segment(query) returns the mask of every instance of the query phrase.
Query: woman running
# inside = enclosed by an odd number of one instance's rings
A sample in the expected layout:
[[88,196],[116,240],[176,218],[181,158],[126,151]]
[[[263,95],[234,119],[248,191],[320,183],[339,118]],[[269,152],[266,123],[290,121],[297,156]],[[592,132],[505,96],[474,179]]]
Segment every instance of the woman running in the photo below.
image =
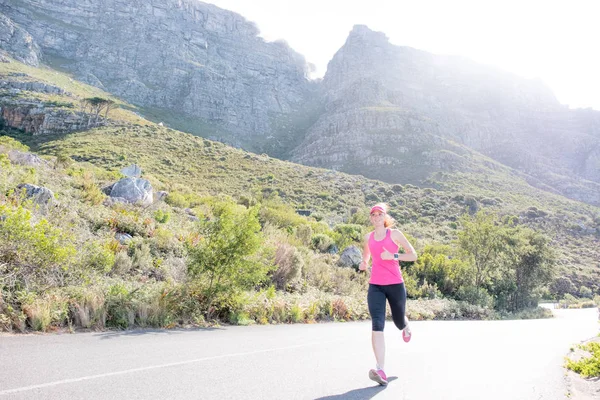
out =
[[[372,207],[370,211],[370,220],[375,230],[365,236],[363,259],[359,267],[360,270],[367,270],[368,262],[372,256],[372,266],[367,299],[369,311],[372,321],[372,346],[376,361],[376,368],[369,371],[369,378],[385,386],[388,382],[384,371],[385,363],[385,349],[384,328],[386,313],[386,299],[390,306],[393,322],[402,332],[403,341],[409,342],[411,338],[411,333],[405,313],[406,307],[406,290],[398,261],[413,261],[417,260],[417,254],[402,232],[392,228],[395,221],[387,214],[387,205],[381,203]],[[400,246],[405,250],[404,255],[398,252]]]

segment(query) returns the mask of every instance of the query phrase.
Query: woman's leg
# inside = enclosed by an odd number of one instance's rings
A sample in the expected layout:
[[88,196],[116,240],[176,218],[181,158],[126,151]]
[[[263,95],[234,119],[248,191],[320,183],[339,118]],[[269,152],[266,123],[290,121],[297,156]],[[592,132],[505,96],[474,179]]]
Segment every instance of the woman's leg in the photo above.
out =
[[372,321],[372,345],[378,369],[384,369],[385,359],[385,344],[383,331],[385,323],[386,301],[386,296],[380,285],[369,285],[367,300],[369,311]]
[[397,328],[401,330],[408,329],[408,320],[405,314],[406,308],[406,291],[404,283],[399,284],[391,285],[386,287],[386,296],[390,305],[391,312],[393,321]]

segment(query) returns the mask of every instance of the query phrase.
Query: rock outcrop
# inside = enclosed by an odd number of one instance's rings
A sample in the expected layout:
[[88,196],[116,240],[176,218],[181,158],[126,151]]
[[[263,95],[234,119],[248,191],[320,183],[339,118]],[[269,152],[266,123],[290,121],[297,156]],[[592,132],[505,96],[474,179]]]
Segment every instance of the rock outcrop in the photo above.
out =
[[354,268],[358,269],[359,266],[362,260],[362,253],[358,247],[354,246],[349,246],[342,252],[338,261],[338,265],[342,267]]
[[27,152],[23,152],[16,150],[9,150],[8,153],[8,158],[13,164],[31,166],[38,166],[43,164],[44,162],[39,156],[33,153]]
[[304,105],[310,85],[307,77],[308,67],[304,58],[283,42],[268,43],[258,36],[259,32],[255,25],[237,14],[194,0],[152,0],[145,2],[134,2],[123,0],[101,0],[83,3],[77,0],[21,0],[16,4],[11,0],[0,0],[0,11],[28,30],[49,60],[60,60],[59,66],[73,72],[83,81],[103,88],[138,106],[165,109],[168,116],[184,115],[188,120],[188,126],[203,125],[206,136],[249,148],[277,137],[277,122]]
[[37,93],[64,96],[76,101],[79,100],[72,94],[59,87],[39,81],[24,73],[12,73],[5,76],[0,76],[0,126],[18,129],[35,136],[40,135],[53,135],[69,133],[106,125],[110,123],[108,119],[75,109],[70,102],[43,101],[37,97]]
[[32,102],[21,102],[17,104],[12,104],[0,103],[0,119],[3,125],[16,129],[22,130],[33,135],[50,135],[63,134],[92,128],[98,126],[103,125],[105,121],[101,120],[96,121],[92,115],[76,111],[49,106],[42,103]]
[[113,185],[110,190],[110,197],[114,199],[121,199],[127,203],[143,205],[149,205],[153,203],[153,188],[149,181],[140,178],[128,177],[120,180]]
[[17,192],[22,192],[26,198],[30,199],[36,204],[43,208],[47,208],[54,200],[54,194],[50,189],[26,183],[22,183],[24,184],[20,184],[16,187]]
[[4,15],[0,14],[0,49],[4,50],[10,56],[19,61],[32,66],[38,66],[40,61],[40,49],[30,34],[26,31],[14,23],[11,19]]

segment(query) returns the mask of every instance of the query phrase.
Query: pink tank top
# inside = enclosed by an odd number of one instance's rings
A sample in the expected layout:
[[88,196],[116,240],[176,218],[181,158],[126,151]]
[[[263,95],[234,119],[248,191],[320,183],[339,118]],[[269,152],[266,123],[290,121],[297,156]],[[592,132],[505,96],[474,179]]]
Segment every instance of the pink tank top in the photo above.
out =
[[386,234],[384,239],[380,241],[376,241],[374,238],[374,232],[371,233],[369,237],[368,244],[372,259],[372,269],[369,283],[380,285],[389,285],[403,283],[403,279],[398,260],[382,260],[381,255],[384,247],[391,253],[397,253],[400,247],[391,239],[391,230],[386,228]]

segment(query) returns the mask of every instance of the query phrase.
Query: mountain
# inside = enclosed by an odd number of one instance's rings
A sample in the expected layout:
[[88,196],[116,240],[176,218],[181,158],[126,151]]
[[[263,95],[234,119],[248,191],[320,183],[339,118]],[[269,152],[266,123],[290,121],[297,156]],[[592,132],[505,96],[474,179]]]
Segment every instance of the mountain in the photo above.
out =
[[186,121],[188,130],[201,132],[206,136],[253,149],[253,143],[275,135],[278,121],[303,105],[312,92],[313,86],[307,78],[308,66],[303,56],[295,52],[284,42],[266,43],[259,35],[256,26],[239,15],[195,0],[130,1],[104,0],[83,3],[76,0],[58,1],[0,0],[0,12],[27,31],[40,47],[45,64],[73,73],[77,79],[108,91],[144,109],[144,113],[173,125]]
[[407,183],[447,190],[465,190],[472,188],[496,193],[507,174],[523,179],[531,186],[589,204],[600,205],[600,112],[589,109],[572,110],[558,103],[551,90],[538,80],[529,80],[458,57],[442,56],[391,44],[385,34],[357,24],[340,50],[335,54],[322,81],[308,81],[306,60],[283,42],[264,42],[254,24],[237,14],[194,0],[131,2],[108,0],[82,3],[71,0],[0,0],[0,12],[4,14],[4,26],[18,30],[17,43],[2,41],[4,50],[15,57],[24,52],[33,64],[40,59],[50,67],[61,69],[136,106],[140,114],[169,126],[249,150],[300,163],[362,175],[392,183]]
[[331,60],[322,84],[326,111],[308,131],[304,141],[295,149],[292,161],[361,174],[392,182],[406,182],[421,184],[440,171],[473,172],[463,156],[474,151],[523,173],[531,184],[590,204],[600,204],[600,112],[591,110],[571,110],[559,104],[550,90],[539,81],[528,80],[457,57],[435,55],[411,48],[391,45],[383,33],[372,31],[364,26],[355,26],[344,45]]

